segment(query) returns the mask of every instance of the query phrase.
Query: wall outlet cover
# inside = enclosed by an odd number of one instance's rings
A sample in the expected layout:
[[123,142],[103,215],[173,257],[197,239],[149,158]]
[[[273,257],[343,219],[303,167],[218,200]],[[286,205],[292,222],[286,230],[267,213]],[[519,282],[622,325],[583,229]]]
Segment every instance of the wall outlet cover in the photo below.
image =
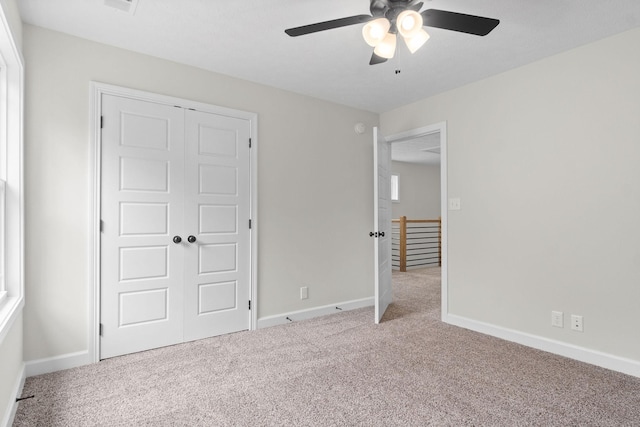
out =
[[583,317],[580,315],[571,315],[571,329],[575,331],[583,332]]
[[562,328],[564,327],[563,318],[563,312],[556,311],[552,311],[551,316],[551,322],[552,326]]

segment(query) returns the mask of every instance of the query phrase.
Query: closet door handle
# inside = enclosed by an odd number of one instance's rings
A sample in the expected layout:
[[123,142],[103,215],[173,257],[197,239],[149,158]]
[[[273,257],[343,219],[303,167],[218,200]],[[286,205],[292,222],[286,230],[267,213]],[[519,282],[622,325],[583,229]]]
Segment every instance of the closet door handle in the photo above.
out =
[[187,237],[187,239],[189,243],[193,243],[197,240],[195,236],[191,235]]
[[173,242],[177,244],[181,243],[182,239],[180,236],[177,235],[173,237]]

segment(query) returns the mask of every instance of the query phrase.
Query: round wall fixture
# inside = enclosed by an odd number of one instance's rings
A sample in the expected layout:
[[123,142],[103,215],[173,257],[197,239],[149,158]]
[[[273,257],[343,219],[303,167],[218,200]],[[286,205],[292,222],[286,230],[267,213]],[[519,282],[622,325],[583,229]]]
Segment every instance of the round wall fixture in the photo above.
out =
[[364,133],[366,128],[364,124],[362,123],[357,123],[354,127],[355,133],[358,134],[362,134]]

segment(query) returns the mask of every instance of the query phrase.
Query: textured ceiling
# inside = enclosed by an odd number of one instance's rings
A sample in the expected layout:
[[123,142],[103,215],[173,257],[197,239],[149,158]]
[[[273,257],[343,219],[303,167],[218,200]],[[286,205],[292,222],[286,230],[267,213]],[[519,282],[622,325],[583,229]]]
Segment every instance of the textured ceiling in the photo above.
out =
[[440,165],[440,132],[430,134],[393,143],[391,152],[392,160],[396,161],[429,165]]
[[24,22],[92,40],[354,107],[375,112],[383,112],[418,100],[632,28],[640,26],[640,0],[634,0],[426,0],[423,9],[434,8],[501,19],[500,25],[485,38],[449,31],[426,28],[432,38],[413,56],[401,42],[395,59],[379,65],[368,66],[372,49],[363,42],[359,25],[293,38],[287,37],[283,29],[348,16],[368,13],[368,0],[138,0],[134,15],[104,5],[106,0],[17,0]]

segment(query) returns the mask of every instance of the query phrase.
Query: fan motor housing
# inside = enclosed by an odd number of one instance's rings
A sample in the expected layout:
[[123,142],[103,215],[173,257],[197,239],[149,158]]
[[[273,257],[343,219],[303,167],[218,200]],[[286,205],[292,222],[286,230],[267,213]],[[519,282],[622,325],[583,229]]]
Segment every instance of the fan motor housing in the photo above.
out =
[[[373,17],[384,17],[394,24],[397,17],[402,11],[406,10],[409,6],[417,3],[417,0],[371,0],[370,11]],[[419,5],[418,9],[420,9],[422,4]]]

